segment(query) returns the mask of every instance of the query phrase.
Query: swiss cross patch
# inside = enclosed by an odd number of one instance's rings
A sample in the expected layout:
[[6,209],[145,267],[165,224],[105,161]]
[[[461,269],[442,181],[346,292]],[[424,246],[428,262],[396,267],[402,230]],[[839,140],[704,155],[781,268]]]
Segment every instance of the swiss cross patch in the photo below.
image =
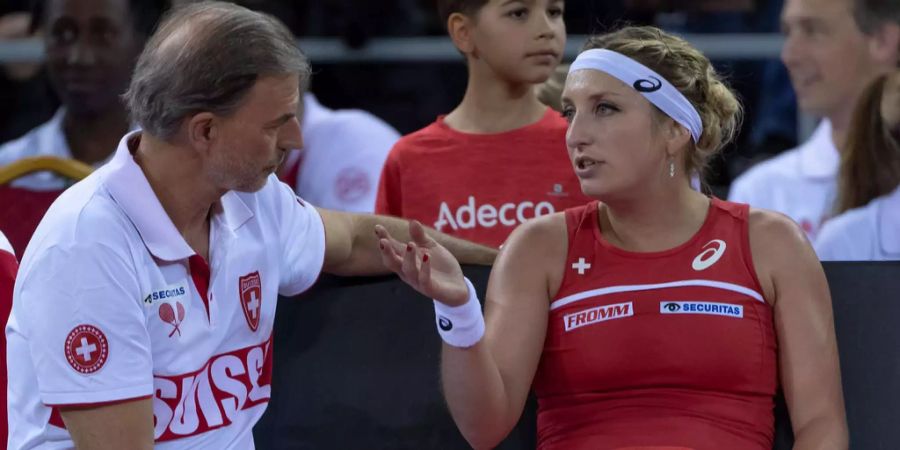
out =
[[361,169],[354,167],[350,167],[342,170],[337,177],[335,184],[335,191],[338,198],[345,202],[349,202],[358,200],[368,194],[372,187],[366,172]]
[[99,371],[106,363],[109,353],[108,342],[103,332],[98,328],[91,325],[83,324],[75,327],[68,335],[65,342],[65,354],[68,362],[73,369],[79,373],[87,375]]
[[239,290],[242,308],[248,325],[252,331],[258,330],[261,312],[261,303],[262,301],[260,276],[258,271],[239,277]]

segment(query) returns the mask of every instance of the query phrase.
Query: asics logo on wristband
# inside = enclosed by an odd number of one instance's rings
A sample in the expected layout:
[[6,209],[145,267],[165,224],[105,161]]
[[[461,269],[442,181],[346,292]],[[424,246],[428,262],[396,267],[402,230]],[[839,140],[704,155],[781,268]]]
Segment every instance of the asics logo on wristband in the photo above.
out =
[[452,322],[448,319],[445,317],[441,316],[438,321],[440,329],[444,331],[448,331],[452,330],[453,326]]
[[453,230],[464,229],[472,229],[477,227],[486,228],[492,228],[498,226],[514,227],[530,219],[555,213],[554,205],[546,201],[537,202],[525,201],[518,203],[505,203],[498,206],[487,204],[477,205],[475,196],[469,196],[466,203],[458,207],[455,211],[451,211],[450,205],[446,202],[441,202],[437,219],[433,227],[442,232],[447,225]]

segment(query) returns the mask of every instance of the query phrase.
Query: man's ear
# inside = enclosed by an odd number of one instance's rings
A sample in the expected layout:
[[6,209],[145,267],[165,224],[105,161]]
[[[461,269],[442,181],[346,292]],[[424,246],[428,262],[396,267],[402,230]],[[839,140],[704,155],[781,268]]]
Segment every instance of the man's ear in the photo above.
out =
[[464,54],[468,55],[474,53],[476,49],[472,37],[472,28],[473,24],[471,18],[459,12],[455,12],[448,17],[447,24],[448,33],[453,43],[458,50]]
[[890,21],[886,21],[869,35],[869,51],[872,57],[877,61],[887,64],[893,63],[895,67],[900,57],[900,24]]
[[213,113],[207,112],[201,112],[190,117],[187,122],[186,133],[188,141],[192,148],[205,152],[211,148],[213,141],[217,138],[218,132],[218,127],[217,118]]

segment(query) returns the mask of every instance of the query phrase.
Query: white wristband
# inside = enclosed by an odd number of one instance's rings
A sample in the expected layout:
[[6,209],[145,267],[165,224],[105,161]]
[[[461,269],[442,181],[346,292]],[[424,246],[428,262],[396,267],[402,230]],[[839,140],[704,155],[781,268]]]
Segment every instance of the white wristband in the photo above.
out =
[[468,279],[464,278],[469,294],[469,298],[465,304],[452,307],[434,299],[435,318],[439,334],[446,343],[455,347],[466,348],[474,346],[484,336],[485,324],[480,304],[474,287]]

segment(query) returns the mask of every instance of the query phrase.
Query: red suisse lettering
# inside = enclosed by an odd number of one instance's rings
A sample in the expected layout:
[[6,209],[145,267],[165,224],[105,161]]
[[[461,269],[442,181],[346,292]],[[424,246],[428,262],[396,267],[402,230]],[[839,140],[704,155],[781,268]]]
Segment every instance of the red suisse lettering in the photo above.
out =
[[155,376],[153,405],[154,413],[154,435],[156,441],[166,441],[199,434],[231,424],[240,412],[268,401],[271,395],[271,372],[272,358],[271,340],[265,343],[214,356],[197,372],[172,376]]

